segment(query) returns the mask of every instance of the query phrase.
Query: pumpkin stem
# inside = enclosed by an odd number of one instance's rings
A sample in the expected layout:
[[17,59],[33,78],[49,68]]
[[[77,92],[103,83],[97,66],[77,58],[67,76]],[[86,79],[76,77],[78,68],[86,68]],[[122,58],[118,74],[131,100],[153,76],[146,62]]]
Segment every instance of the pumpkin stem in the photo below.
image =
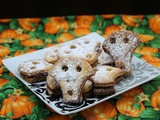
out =
[[12,101],[16,101],[17,99],[17,97],[13,95],[10,94],[8,95],[10,100]]

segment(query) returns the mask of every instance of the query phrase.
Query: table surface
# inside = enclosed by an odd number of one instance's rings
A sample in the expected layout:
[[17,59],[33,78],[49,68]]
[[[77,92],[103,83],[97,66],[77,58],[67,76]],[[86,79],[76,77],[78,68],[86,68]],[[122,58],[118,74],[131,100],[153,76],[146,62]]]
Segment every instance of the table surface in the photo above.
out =
[[160,15],[153,14],[143,15],[130,15],[108,14],[104,14],[102,15],[88,15],[66,16],[36,18],[0,19],[0,120],[10,119],[31,120],[86,120],[84,119],[91,120],[112,119],[125,120],[125,119],[132,120],[146,120],[150,119],[159,120],[160,118],[160,89],[159,91],[160,83],[160,76],[146,83],[124,93],[116,97],[95,106],[92,109],[90,108],[76,114],[63,116],[58,114],[52,110],[46,105],[37,97],[22,83],[3,65],[2,60],[8,58],[13,57],[32,52],[74,39],[90,33],[92,32],[96,32],[102,36],[105,37],[118,30],[124,29],[125,30],[131,30],[137,33],[141,38],[143,42],[139,47],[135,50],[134,55],[139,58],[146,61],[156,67],[160,68],[160,25]]

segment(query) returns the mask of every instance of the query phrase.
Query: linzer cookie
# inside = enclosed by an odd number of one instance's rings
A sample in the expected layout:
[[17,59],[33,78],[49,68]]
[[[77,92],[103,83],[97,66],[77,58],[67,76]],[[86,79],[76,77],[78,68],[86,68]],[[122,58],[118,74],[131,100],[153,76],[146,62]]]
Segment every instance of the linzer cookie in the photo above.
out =
[[41,59],[31,59],[33,60],[29,60],[24,62],[19,65],[18,70],[23,78],[28,82],[31,83],[39,81],[45,80],[47,75],[48,75],[48,71],[52,66],[52,64],[50,64]]
[[100,48],[101,42],[97,41],[99,40],[92,39],[83,38],[83,39],[78,40],[80,41],[72,41],[72,42],[67,44],[60,48],[60,50],[58,52],[58,57],[59,59],[72,56],[85,60],[89,63],[92,64],[96,61],[101,51]]
[[93,69],[90,65],[89,63],[84,60],[73,57],[68,57],[61,59],[57,61],[49,71],[49,75],[53,77],[58,83],[59,84],[62,91],[62,98],[64,103],[69,103],[73,104],[80,103],[83,101],[82,90],[83,92],[83,87],[86,81],[94,74],[94,70]]
[[121,68],[125,73],[127,75],[132,73],[132,69],[131,62],[133,54],[133,53],[136,48],[141,42],[141,38],[134,32],[127,30],[119,30],[121,31],[117,31],[108,36],[105,40],[102,46],[103,46],[104,51],[110,55],[111,55],[115,62],[115,66]]
[[91,77],[91,81],[92,81],[95,87],[107,87],[114,86],[115,84],[116,77],[117,79],[118,77],[123,75],[124,71],[119,68],[108,66],[99,66],[95,68],[94,67],[95,73],[96,74]]

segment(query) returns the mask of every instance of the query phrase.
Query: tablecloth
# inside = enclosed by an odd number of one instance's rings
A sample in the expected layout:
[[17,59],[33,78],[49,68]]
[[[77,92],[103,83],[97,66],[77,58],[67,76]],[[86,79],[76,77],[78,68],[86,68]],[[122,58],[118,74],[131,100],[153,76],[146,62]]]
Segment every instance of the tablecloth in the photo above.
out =
[[130,15],[108,14],[104,14],[102,15],[87,15],[65,16],[56,16],[58,17],[51,16],[44,18],[28,18],[0,19],[0,120],[8,120],[12,119],[25,120],[108,120],[115,120],[113,119],[122,120],[159,120],[160,118],[160,76],[159,76],[152,80],[128,91],[120,95],[108,100],[101,103],[93,107],[72,115],[60,115],[55,112],[46,105],[34,94],[21,82],[3,65],[2,60],[4,59],[13,57],[32,52],[64,42],[83,36],[92,32],[97,32],[100,36],[106,37],[110,34],[118,30],[124,29],[125,30],[131,30],[137,33],[141,38],[143,42],[138,49],[135,50],[134,55],[135,56],[159,68],[160,68],[160,15],[156,14],[152,15]]

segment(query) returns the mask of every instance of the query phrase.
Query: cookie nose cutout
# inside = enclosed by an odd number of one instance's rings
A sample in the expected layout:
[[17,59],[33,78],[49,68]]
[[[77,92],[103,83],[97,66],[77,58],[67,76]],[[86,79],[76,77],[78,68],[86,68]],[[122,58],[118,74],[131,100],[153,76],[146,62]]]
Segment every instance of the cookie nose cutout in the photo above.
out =
[[73,94],[74,93],[70,90],[69,89],[68,93],[71,97]]
[[68,67],[67,66],[63,66],[62,69],[62,70],[66,72],[68,69]]
[[128,43],[129,39],[127,38],[125,38],[123,39],[124,43]]

